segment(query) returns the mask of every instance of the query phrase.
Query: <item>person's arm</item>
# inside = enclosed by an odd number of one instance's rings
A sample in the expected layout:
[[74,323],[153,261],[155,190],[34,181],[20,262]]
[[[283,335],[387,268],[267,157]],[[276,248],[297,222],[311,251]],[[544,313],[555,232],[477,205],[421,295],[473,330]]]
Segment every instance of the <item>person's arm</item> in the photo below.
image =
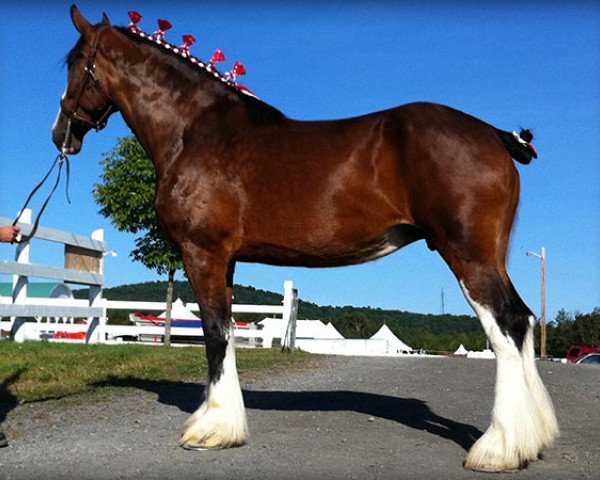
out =
[[17,226],[5,226],[0,228],[0,242],[11,242],[15,241],[21,229]]

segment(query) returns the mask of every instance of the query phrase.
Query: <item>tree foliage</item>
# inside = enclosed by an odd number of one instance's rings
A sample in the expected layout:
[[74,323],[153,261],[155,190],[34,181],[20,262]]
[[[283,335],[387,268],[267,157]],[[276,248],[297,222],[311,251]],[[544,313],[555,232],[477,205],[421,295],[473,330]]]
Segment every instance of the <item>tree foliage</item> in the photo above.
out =
[[118,230],[134,233],[146,232],[135,240],[136,247],[130,254],[134,261],[139,261],[148,268],[156,270],[160,274],[168,274],[166,301],[167,305],[165,345],[169,346],[171,322],[170,314],[172,302],[173,283],[176,270],[183,268],[183,261],[177,248],[166,240],[160,229],[154,206],[154,200],[156,188],[156,180],[154,167],[136,138],[132,136],[119,139],[115,148],[110,152],[105,154],[101,164],[103,168],[102,183],[95,186],[94,193],[95,200],[101,207],[100,213],[109,219]]
[[555,320],[547,326],[548,351],[550,355],[557,357],[564,357],[570,345],[600,346],[600,308],[595,308],[592,312],[584,314],[580,313],[572,315],[564,310],[559,311]]
[[155,192],[155,176],[154,167],[135,137],[125,137],[118,140],[117,145],[109,152],[103,154],[101,165],[103,169],[102,183],[95,185],[93,194],[95,200],[100,206],[100,212],[105,218],[110,218],[111,222],[118,230],[133,233],[148,230],[157,224],[157,219],[153,204]]
[[153,165],[135,137],[126,137],[118,140],[117,144],[110,152],[105,153],[101,164],[103,168],[102,183],[96,184],[93,192],[95,201],[100,205],[100,213],[105,217],[110,218],[111,222],[118,230],[136,234],[145,233],[135,241],[136,247],[131,253],[133,260],[140,262],[150,269],[156,270],[160,274],[166,274],[181,269],[183,265],[180,254],[176,247],[169,242],[160,231],[154,205],[156,179]]

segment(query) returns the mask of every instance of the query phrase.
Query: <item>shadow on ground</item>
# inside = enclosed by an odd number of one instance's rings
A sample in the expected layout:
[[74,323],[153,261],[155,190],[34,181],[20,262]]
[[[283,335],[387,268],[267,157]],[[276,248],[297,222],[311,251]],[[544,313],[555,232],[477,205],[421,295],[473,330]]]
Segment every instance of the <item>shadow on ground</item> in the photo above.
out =
[[19,370],[9,376],[0,383],[0,438],[4,436],[2,428],[2,422],[4,422],[9,412],[15,408],[18,404],[17,397],[11,392],[9,388],[11,384],[16,383],[24,371],[25,370]]
[[9,387],[13,384],[16,383],[24,372],[24,369],[20,369],[4,379],[0,384],[0,423],[2,423],[6,418],[9,412],[15,408],[18,404],[17,397],[11,392]]
[[[412,398],[402,398],[371,393],[350,391],[306,391],[302,392],[284,391],[256,391],[245,389],[243,394],[246,407],[250,409],[282,411],[352,411],[397,422],[411,428],[430,433],[454,442],[467,451],[483,433],[475,427],[440,416],[433,412],[424,401]],[[97,384],[97,386],[132,387],[157,394],[159,403],[175,406],[181,410],[190,413],[194,412],[200,405],[205,386],[193,383],[144,380],[129,378],[114,378]]]

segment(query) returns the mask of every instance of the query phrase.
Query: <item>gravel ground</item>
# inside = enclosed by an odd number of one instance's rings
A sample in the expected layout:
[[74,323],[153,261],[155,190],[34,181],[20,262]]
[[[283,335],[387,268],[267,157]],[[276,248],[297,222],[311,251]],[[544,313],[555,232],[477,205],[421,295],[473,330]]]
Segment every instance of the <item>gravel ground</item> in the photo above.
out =
[[[195,452],[176,447],[181,425],[199,403],[202,385],[174,382],[141,382],[134,388],[93,403],[47,402],[19,406],[8,411],[4,425],[11,446],[0,450],[0,480],[72,479],[264,479],[490,479],[490,475],[463,470],[461,465],[467,449],[487,427],[491,411],[494,376],[494,361],[456,358],[384,358],[328,357],[320,369],[242,383],[252,438],[247,446],[230,450]],[[538,366],[557,408],[562,435],[555,446],[544,454],[544,459],[511,476],[515,478],[554,480],[577,479],[600,479],[600,368],[590,366],[543,363]]]

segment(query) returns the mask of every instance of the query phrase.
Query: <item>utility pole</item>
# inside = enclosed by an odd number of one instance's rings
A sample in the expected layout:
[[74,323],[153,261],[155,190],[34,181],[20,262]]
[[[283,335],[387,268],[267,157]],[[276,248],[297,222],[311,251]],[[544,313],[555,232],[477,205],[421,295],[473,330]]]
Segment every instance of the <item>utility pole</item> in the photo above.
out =
[[541,263],[541,304],[540,327],[540,359],[545,361],[547,357],[546,348],[546,277],[546,254],[545,247],[541,247],[541,254],[529,251],[525,253],[528,256],[533,256],[540,259]]
[[442,286],[441,291],[441,314],[443,315],[445,314],[445,310],[444,293],[444,289]]

